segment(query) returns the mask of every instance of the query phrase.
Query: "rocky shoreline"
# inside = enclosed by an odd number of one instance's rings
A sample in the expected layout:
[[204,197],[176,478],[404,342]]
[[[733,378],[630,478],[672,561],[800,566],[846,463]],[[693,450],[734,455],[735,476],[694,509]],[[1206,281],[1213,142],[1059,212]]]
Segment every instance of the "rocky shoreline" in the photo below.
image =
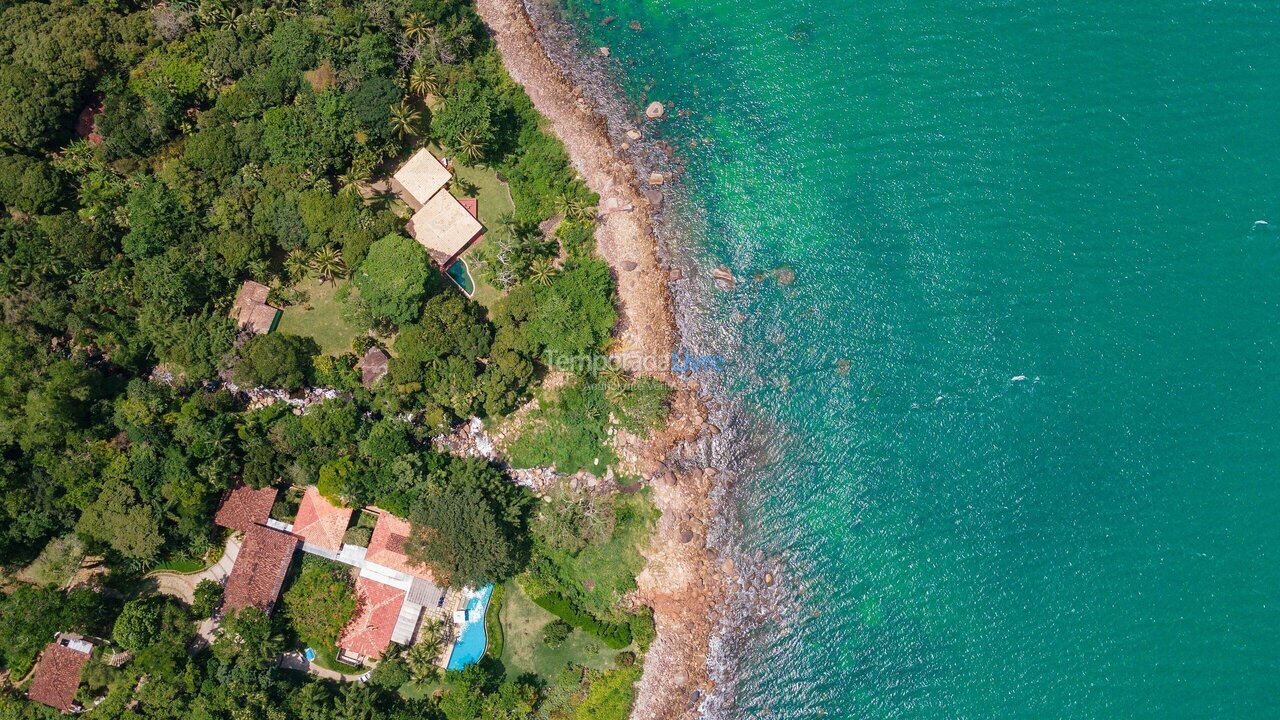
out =
[[598,251],[614,271],[618,287],[620,320],[616,332],[621,350],[613,356],[627,369],[668,381],[674,387],[671,417],[664,429],[645,440],[619,435],[616,443],[624,472],[641,476],[651,487],[653,500],[663,514],[646,555],[648,565],[639,577],[635,601],[653,607],[658,635],[646,658],[633,716],[646,720],[696,717],[703,700],[712,689],[707,668],[708,647],[731,567],[720,568],[706,538],[713,516],[711,499],[719,477],[716,469],[703,467],[698,443],[719,430],[707,422],[708,404],[697,381],[679,381],[668,370],[677,335],[667,283],[669,276],[659,256],[652,217],[662,200],[661,194],[639,188],[637,168],[626,161],[609,136],[607,124],[544,47],[544,28],[534,21],[522,0],[476,0],[477,10],[493,36],[510,76],[524,87],[536,108],[551,121],[551,130],[564,142],[573,163],[591,189],[601,196],[601,221],[596,235]]

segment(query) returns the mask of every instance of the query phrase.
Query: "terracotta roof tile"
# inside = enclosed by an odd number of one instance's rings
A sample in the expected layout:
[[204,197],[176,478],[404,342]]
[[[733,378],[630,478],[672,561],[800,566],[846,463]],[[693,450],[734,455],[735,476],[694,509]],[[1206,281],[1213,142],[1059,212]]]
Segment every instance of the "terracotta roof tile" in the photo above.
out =
[[359,578],[356,583],[356,590],[359,601],[359,608],[356,615],[348,625],[338,643],[339,648],[371,658],[379,658],[388,646],[405,598],[405,592],[394,587],[364,578]]
[[226,584],[223,606],[225,610],[238,610],[250,607],[255,607],[266,612],[270,611],[280,592],[299,541],[295,536],[260,525],[255,525],[245,533],[245,538]]
[[293,533],[301,537],[305,542],[334,551],[340,550],[343,538],[353,512],[351,508],[340,507],[333,504],[321,495],[315,486],[308,486],[305,491],[293,525]]
[[405,546],[411,534],[411,527],[409,522],[384,511],[380,511],[380,515],[372,534],[366,555],[366,561],[371,562],[434,582],[434,578],[430,568],[410,560],[405,553]]
[[256,490],[240,484],[226,494],[214,518],[215,523],[223,527],[246,532],[255,525],[264,522],[269,516],[278,491],[271,486]]
[[90,658],[89,654],[75,650],[55,642],[46,647],[36,666],[33,680],[27,694],[29,699],[65,712],[72,711],[83,668]]

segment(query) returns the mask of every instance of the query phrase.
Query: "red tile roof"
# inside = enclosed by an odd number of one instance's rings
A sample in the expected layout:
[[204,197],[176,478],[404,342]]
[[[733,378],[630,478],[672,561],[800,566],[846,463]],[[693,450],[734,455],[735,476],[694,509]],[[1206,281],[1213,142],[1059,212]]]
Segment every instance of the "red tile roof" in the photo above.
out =
[[240,484],[226,494],[214,518],[215,523],[223,527],[246,532],[257,524],[262,523],[268,518],[278,491],[271,486],[256,490]]
[[352,514],[352,509],[334,505],[320,494],[315,486],[308,486],[305,491],[293,525],[293,533],[303,538],[305,542],[335,551],[340,550],[343,538]]
[[224,610],[238,610],[253,606],[268,613],[279,594],[289,568],[298,540],[295,536],[260,525],[255,525],[247,532],[232,570],[227,580],[224,596]]
[[370,658],[379,658],[390,642],[406,593],[394,587],[364,578],[358,578],[356,584],[359,607],[357,614],[348,625],[338,643],[339,648]]
[[65,712],[72,711],[83,668],[90,658],[89,654],[77,651],[55,642],[47,646],[36,665],[33,681],[27,693],[29,699]]
[[431,569],[409,559],[405,553],[405,546],[411,534],[411,527],[409,522],[384,511],[380,511],[380,515],[372,534],[365,558],[371,562],[434,582],[434,578]]
[[465,197],[461,198],[458,198],[458,202],[466,209],[471,216],[478,219],[478,202],[477,198]]

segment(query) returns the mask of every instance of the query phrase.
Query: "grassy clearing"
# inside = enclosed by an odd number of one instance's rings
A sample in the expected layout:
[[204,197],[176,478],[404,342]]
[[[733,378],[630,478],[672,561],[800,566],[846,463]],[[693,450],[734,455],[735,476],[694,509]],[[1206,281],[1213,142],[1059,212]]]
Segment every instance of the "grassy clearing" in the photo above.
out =
[[42,586],[49,585],[62,586],[73,577],[85,555],[83,544],[73,535],[51,540],[32,564],[19,573],[18,579]]
[[614,658],[619,652],[606,647],[603,642],[575,628],[563,644],[555,648],[547,646],[543,640],[543,628],[556,617],[535,604],[523,591],[516,582],[508,582],[505,586],[503,606],[500,615],[504,638],[504,644],[501,660],[509,677],[517,677],[525,672],[539,676],[545,682],[551,682],[566,664],[574,663],[597,669],[612,668]]
[[295,290],[305,292],[309,297],[307,302],[294,305],[284,309],[277,328],[278,332],[314,338],[324,354],[335,355],[351,351],[352,343],[358,332],[342,319],[341,305],[336,296],[338,291],[351,281],[343,279],[335,283],[321,282],[314,279],[306,279],[294,286]]

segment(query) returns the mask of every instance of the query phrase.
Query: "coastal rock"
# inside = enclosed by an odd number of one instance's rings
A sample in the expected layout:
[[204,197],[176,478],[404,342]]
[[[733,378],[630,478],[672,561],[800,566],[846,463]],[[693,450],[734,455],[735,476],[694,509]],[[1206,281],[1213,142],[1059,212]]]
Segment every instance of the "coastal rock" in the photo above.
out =
[[626,272],[631,272],[636,270],[638,266],[636,262],[629,260],[622,262],[621,265],[622,269]]
[[724,574],[729,575],[733,575],[735,571],[735,564],[732,558],[728,558],[722,563],[721,568]]
[[638,140],[642,138],[642,133],[635,129],[631,129],[626,132],[626,136],[633,141]]
[[764,578],[764,584],[769,587],[773,586],[774,578],[772,573],[766,572]]
[[606,213],[627,212],[634,210],[634,206],[630,203],[622,200],[616,197],[608,197],[602,205],[602,212]]
[[683,272],[681,268],[677,267],[671,270],[669,274],[670,280],[674,281],[678,281],[683,279]]
[[707,424],[707,431],[712,435],[716,435],[720,434],[721,430],[717,425],[711,424]]
[[724,283],[731,288],[736,285],[736,279],[731,271],[724,265],[714,268],[711,274],[714,279]]
[[598,50],[600,55],[604,57],[610,57],[610,48],[606,46],[602,46],[598,48]]
[[662,102],[654,101],[647,106],[645,112],[647,118],[655,120],[661,118],[666,114],[666,110]]
[[660,209],[664,200],[663,194],[659,191],[649,189],[645,189],[642,193],[645,198],[654,209]]
[[659,172],[651,172],[648,179],[651,185],[661,185],[664,183],[665,179],[664,175]]

